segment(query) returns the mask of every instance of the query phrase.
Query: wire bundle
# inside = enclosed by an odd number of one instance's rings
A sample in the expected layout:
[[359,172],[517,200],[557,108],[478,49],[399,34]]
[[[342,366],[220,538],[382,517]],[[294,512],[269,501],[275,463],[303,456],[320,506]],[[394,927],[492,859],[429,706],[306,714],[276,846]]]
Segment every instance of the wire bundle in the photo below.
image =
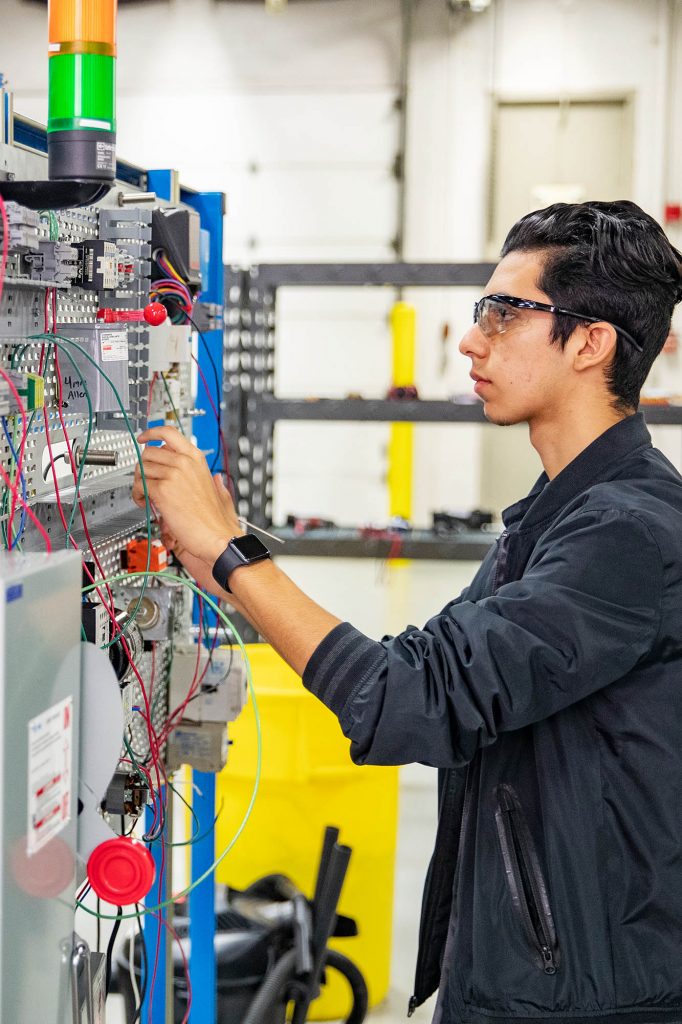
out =
[[151,300],[166,304],[166,300],[170,300],[175,309],[167,309],[172,323],[179,324],[184,322],[183,313],[191,315],[193,307],[193,297],[189,288],[180,275],[173,266],[162,249],[156,249],[153,253],[153,260],[164,275],[153,282],[150,294]]

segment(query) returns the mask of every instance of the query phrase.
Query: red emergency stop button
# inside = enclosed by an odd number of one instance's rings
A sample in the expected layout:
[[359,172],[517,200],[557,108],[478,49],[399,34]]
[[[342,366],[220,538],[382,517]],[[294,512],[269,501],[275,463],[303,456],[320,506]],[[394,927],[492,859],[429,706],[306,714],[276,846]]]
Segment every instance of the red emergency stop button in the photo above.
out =
[[89,858],[87,866],[88,879],[97,896],[116,907],[139,902],[147,895],[153,884],[155,876],[155,867],[153,857],[144,844],[129,837],[119,837],[104,842],[95,848]]

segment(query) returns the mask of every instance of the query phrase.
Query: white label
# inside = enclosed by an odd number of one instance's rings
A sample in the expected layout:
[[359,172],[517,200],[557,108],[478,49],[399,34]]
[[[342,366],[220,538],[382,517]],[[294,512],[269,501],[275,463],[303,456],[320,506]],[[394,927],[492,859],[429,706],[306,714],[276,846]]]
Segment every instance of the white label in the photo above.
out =
[[134,699],[133,684],[129,683],[121,692],[122,703],[126,723],[129,724],[133,714]]
[[[115,148],[113,144],[99,140],[96,144],[96,169],[105,171],[110,170],[115,170]],[[91,121],[81,120],[82,125],[95,128],[101,128],[107,130],[113,129],[111,123],[102,121]]]
[[123,330],[119,331],[108,331],[101,336],[101,357],[103,362],[112,361],[120,361],[128,359],[128,340],[127,331]]
[[35,854],[65,827],[71,818],[71,774],[73,719],[73,698],[69,697],[29,721],[28,726],[28,812],[27,851],[29,855]]

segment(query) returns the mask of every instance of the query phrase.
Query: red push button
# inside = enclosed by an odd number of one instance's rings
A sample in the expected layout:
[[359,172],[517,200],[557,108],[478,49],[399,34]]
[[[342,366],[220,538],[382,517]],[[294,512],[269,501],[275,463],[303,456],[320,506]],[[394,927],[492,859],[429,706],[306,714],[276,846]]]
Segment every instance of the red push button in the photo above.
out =
[[115,906],[129,905],[140,901],[146,896],[153,884],[155,876],[155,867],[153,857],[147,848],[140,842],[128,837],[119,837],[104,842],[95,848],[89,858],[87,868],[88,879],[95,893],[102,899]]

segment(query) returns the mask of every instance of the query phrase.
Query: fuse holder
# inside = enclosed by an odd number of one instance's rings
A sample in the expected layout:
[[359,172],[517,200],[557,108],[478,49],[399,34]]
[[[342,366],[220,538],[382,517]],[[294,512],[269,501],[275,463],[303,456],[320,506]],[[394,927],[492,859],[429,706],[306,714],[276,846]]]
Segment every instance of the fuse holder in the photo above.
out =
[[159,326],[167,319],[167,311],[164,305],[158,302],[148,303],[142,310],[116,310],[109,308],[98,309],[96,315],[97,320],[107,323],[130,322],[145,322],[152,326]]
[[[147,538],[137,538],[128,542],[126,549],[126,568],[128,573],[147,572],[147,560],[149,547]],[[149,570],[155,572],[168,570],[168,551],[160,540],[156,539],[152,541],[149,562]]]

